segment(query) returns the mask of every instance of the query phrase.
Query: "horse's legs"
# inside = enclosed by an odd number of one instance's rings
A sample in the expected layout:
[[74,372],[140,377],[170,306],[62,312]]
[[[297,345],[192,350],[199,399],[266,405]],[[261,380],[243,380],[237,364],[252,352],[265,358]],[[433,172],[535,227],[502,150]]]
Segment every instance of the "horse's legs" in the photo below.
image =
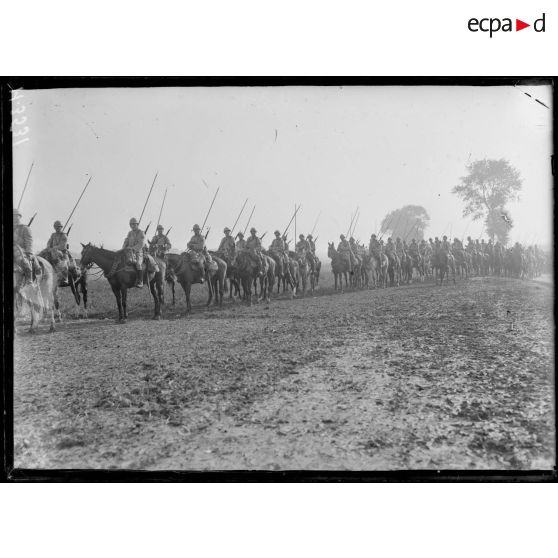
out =
[[186,313],[190,313],[192,309],[191,306],[190,293],[191,295],[191,284],[188,282],[182,285],[185,293],[186,299]]
[[125,287],[121,289],[122,295],[122,303],[123,315],[124,321],[126,321],[128,317],[127,312],[127,288]]
[[208,299],[205,307],[209,307],[211,302],[213,298],[213,288],[212,284],[214,279],[210,272],[206,272],[206,280],[208,291]]
[[116,321],[122,322],[123,320],[123,312],[122,297],[122,293],[119,287],[115,285],[111,284],[111,287],[116,299],[117,306],[118,310],[118,320]]
[[161,315],[161,306],[159,296],[157,289],[158,285],[156,285],[157,281],[156,274],[152,280],[148,280],[149,289],[154,301],[154,314],[153,319],[160,319]]

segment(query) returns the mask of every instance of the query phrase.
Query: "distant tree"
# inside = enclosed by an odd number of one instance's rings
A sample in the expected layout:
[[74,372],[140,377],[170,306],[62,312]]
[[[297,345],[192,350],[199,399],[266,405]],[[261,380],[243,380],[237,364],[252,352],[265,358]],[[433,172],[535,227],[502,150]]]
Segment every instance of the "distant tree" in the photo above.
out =
[[392,236],[395,240],[398,236],[403,240],[410,241],[413,237],[418,241],[424,239],[424,233],[430,221],[430,217],[424,207],[415,205],[408,205],[398,209],[394,210],[387,214],[382,221],[380,228],[380,233],[384,236]]
[[506,245],[509,239],[509,234],[514,223],[506,210],[497,209],[490,212],[487,216],[485,222],[487,232],[491,239],[497,238],[503,245]]
[[506,244],[513,223],[505,207],[508,202],[518,199],[522,183],[520,173],[505,159],[483,159],[472,162],[466,166],[468,174],[461,178],[461,183],[452,188],[452,193],[456,194],[466,203],[462,213],[464,217],[471,216],[473,220],[484,219],[487,232],[493,240],[495,236],[502,243]]

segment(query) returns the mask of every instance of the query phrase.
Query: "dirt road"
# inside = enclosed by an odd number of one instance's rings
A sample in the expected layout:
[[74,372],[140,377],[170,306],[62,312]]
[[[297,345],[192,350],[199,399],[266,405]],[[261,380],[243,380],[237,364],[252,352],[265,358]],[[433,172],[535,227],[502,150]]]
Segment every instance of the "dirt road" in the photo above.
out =
[[552,292],[550,286],[509,279],[487,278],[437,288],[431,283],[380,290],[350,292],[300,300],[276,300],[250,308],[236,303],[178,318],[170,311],[161,323],[138,317],[121,326],[108,319],[69,321],[53,334],[19,335],[15,347],[14,399],[15,461],[18,467],[170,469],[262,469],[379,470],[425,468],[514,469],[551,468],[554,464],[553,339]]

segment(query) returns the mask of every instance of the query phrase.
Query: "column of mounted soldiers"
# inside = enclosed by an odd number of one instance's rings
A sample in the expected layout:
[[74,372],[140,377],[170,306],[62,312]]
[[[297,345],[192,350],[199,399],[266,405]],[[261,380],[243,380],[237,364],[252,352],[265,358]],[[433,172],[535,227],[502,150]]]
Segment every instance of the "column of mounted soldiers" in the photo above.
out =
[[[413,261],[422,263],[426,276],[434,258],[442,251],[453,256],[457,265],[470,272],[485,275],[491,274],[527,277],[540,275],[547,262],[544,254],[536,245],[524,247],[517,241],[512,248],[506,248],[499,242],[467,239],[466,247],[457,237],[451,243],[447,237],[416,241],[414,237],[409,244],[397,236],[394,242],[390,236],[386,242],[375,234],[371,235],[368,250],[351,236],[348,241],[342,233],[337,249],[341,257],[345,258],[352,271],[359,258],[366,253],[377,258],[385,254],[391,262],[395,254],[399,260],[406,257]],[[233,239],[230,228],[225,227],[223,237],[216,252],[229,266],[233,265],[239,253],[244,252],[254,261],[261,276],[266,272],[264,252],[275,259],[280,275],[290,276],[289,257],[306,258],[312,270],[317,266],[316,247],[312,234],[300,234],[293,254],[290,250],[286,234],[277,230],[267,252],[262,249],[262,237],[258,237],[256,228],[252,227],[247,239],[240,230]],[[129,262],[133,263],[138,271],[136,287],[143,287],[143,266],[157,270],[157,262],[152,256],[164,258],[172,247],[171,243],[161,224],[157,225],[156,233],[146,245],[146,231],[141,230],[137,218],[132,218],[129,222],[130,230],[124,240],[122,250],[130,254]],[[61,221],[56,220],[53,225],[54,229],[44,250],[39,254],[47,258],[53,265],[58,274],[60,286],[68,285],[68,272],[76,271],[77,267],[69,249],[68,231],[64,232]],[[21,267],[25,282],[31,282],[40,269],[33,255],[33,239],[30,224],[26,225],[21,222],[22,214],[18,209],[13,209],[14,261]],[[187,244],[187,253],[207,268],[212,265],[212,259],[206,244],[206,239],[197,223],[192,230],[194,234]]]

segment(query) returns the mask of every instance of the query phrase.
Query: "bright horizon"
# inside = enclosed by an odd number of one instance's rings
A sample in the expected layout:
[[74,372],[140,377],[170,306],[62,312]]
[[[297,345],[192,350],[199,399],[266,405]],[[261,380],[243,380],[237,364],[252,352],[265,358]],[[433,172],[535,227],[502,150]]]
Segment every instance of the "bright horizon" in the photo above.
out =
[[425,236],[481,236],[485,225],[462,218],[463,203],[450,191],[465,173],[466,162],[484,158],[506,158],[520,173],[523,180],[520,201],[507,206],[514,222],[510,240],[552,247],[552,178],[549,159],[552,152],[552,112],[521,93],[525,90],[551,107],[551,87],[421,87],[318,87],[121,88],[30,90],[22,92],[29,140],[14,147],[14,206],[19,199],[32,161],[34,165],[21,208],[24,222],[38,212],[32,227],[35,253],[46,245],[55,219],[65,222],[90,175],[94,177],[72,219],[71,252],[80,253],[79,242],[92,242],[119,250],[128,231],[131,216],[139,217],[155,173],[159,174],[141,225],[151,224],[148,235],[153,236],[165,189],[169,189],[161,221],[176,249],[184,249],[194,223],[201,225],[217,187],[221,188],[206,226],[211,227],[207,245],[212,249],[219,244],[224,226],[231,227],[247,197],[248,202],[234,233],[243,228],[254,203],[256,207],[250,226],[256,227],[267,248],[277,227],[282,233],[298,203],[302,205],[297,221],[297,233],[309,233],[321,212],[314,236],[319,236],[317,251],[324,255],[328,241],[339,242],[339,235],[346,232],[356,207],[361,209],[355,237],[366,243],[388,212],[409,204],[423,205],[432,219]]

